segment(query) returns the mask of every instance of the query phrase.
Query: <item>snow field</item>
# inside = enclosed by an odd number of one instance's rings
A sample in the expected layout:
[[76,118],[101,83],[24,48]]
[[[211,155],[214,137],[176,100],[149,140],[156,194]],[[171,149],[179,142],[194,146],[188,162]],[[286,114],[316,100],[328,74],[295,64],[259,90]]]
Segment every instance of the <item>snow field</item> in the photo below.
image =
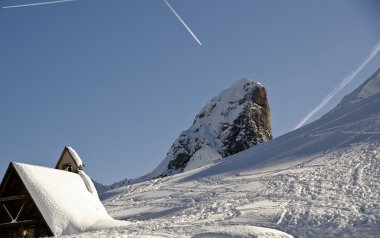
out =
[[277,222],[282,229],[290,233],[303,237],[339,237],[349,234],[360,237],[376,237],[380,229],[380,222],[379,217],[380,213],[379,204],[380,200],[379,195],[380,189],[379,174],[379,161],[377,152],[379,145],[369,145],[365,144],[351,147],[348,151],[338,151],[327,155],[322,158],[306,164],[302,164],[302,168],[268,178],[264,177],[261,181],[268,187],[268,195],[272,191],[278,191],[286,201],[283,212]]
[[[129,226],[81,234],[74,237],[191,237],[195,238],[204,237],[291,237],[276,230],[280,230],[299,237],[377,237],[380,227],[380,165],[379,158],[380,144],[362,143],[328,153],[297,164],[284,164],[280,170],[278,166],[272,169],[242,171],[231,176],[225,174],[189,180],[187,179],[201,170],[123,187],[107,195],[103,203],[113,218],[131,221]],[[272,228],[263,233],[257,226]]]

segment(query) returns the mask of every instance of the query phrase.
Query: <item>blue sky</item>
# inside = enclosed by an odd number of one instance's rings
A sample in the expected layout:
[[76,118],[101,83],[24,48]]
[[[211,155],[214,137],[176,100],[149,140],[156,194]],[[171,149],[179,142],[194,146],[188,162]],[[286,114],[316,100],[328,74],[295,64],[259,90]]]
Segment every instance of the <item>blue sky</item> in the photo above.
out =
[[[265,0],[173,0],[169,1],[204,44],[200,47],[161,0],[80,0],[66,3],[24,8],[0,9],[0,151],[0,178],[11,160],[53,167],[65,144],[74,147],[85,162],[87,171],[94,179],[106,184],[128,177],[132,178],[148,173],[163,160],[172,143],[182,131],[190,126],[196,114],[207,101],[241,77],[251,78],[264,84],[268,91],[271,108],[272,129],[276,137],[293,129],[300,120],[315,107],[334,86],[362,62],[371,49],[380,39],[380,2],[376,0],[323,0],[315,1],[293,0],[279,1]],[[376,56],[364,70],[321,111],[311,119],[319,118],[336,104],[341,98],[359,85],[380,66],[380,57]],[[31,0],[2,0],[0,6],[40,2]]]

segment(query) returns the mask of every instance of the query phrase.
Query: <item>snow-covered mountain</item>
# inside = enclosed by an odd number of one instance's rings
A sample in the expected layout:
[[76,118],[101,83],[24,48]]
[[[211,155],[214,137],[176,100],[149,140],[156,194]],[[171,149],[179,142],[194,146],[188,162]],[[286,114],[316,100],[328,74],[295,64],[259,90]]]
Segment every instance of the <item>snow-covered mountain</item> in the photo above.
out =
[[[272,140],[226,158],[213,164],[186,172],[122,187],[103,194],[103,202],[109,213],[115,218],[129,220],[130,226],[88,233],[74,236],[78,238],[97,237],[185,237],[193,238],[208,237],[292,237],[363,237],[379,237],[380,231],[380,89],[380,69],[375,74],[352,93],[345,97],[338,106],[320,119],[304,127]],[[266,230],[261,227],[271,228]]]
[[188,130],[182,132],[177,139],[172,145],[164,160],[150,173],[141,177],[133,179],[125,179],[119,182],[112,184],[109,188],[117,188],[128,184],[135,183],[166,176],[198,168],[214,162],[252,147],[256,145],[272,139],[272,131],[270,123],[270,110],[266,91],[263,85],[250,79],[242,78],[234,83],[230,88],[225,90],[210,100],[195,117],[193,124]]
[[247,149],[271,139],[272,137],[270,121],[270,110],[265,88],[261,84],[251,80],[243,78],[237,81],[228,89],[222,92],[211,100],[196,116],[192,126],[187,130],[182,132],[177,140],[174,142],[165,159],[149,176],[155,178],[170,175],[180,172],[195,169]]
[[191,127],[187,130],[182,132],[177,139],[172,145],[165,159],[150,173],[141,177],[133,179],[125,179],[110,186],[112,188],[117,188],[128,184],[135,183],[175,174],[185,171],[189,171],[209,164],[252,147],[256,145],[272,139],[272,135],[270,121],[270,109],[265,88],[262,84],[246,78],[239,79],[230,87],[211,99],[201,110],[196,116]]

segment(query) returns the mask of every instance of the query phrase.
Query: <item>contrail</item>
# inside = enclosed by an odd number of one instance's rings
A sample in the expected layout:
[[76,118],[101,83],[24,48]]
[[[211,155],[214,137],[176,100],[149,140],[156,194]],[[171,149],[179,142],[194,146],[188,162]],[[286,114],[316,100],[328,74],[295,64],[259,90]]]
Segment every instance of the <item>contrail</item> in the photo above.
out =
[[68,2],[72,2],[77,0],[55,0],[57,1],[53,1],[43,2],[35,3],[19,5],[5,6],[1,8],[7,9],[5,8],[15,8],[26,7],[35,6],[51,4],[61,3]]
[[197,42],[199,45],[203,45],[202,44],[195,34],[193,32],[184,21],[178,14],[174,9],[169,3],[167,0],[164,0],[164,1],[166,4],[174,14],[187,30],[191,35]]
[[348,84],[352,81],[361,70],[379,53],[380,49],[380,42],[378,42],[375,46],[370,52],[367,57],[357,68],[344,78],[343,79],[330,93],[328,93],[318,105],[302,119],[302,121],[293,129],[297,129],[305,124],[310,118],[324,107],[332,98]]

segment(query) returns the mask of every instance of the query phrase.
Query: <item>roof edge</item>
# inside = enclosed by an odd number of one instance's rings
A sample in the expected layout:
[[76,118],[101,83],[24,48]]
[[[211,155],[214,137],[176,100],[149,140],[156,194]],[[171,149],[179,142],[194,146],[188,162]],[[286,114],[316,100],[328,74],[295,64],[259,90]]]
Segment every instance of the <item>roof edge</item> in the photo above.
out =
[[63,158],[64,155],[67,150],[71,156],[70,150],[69,152],[68,146],[65,146],[56,164],[55,169],[58,169],[58,167],[60,163],[60,162]]

